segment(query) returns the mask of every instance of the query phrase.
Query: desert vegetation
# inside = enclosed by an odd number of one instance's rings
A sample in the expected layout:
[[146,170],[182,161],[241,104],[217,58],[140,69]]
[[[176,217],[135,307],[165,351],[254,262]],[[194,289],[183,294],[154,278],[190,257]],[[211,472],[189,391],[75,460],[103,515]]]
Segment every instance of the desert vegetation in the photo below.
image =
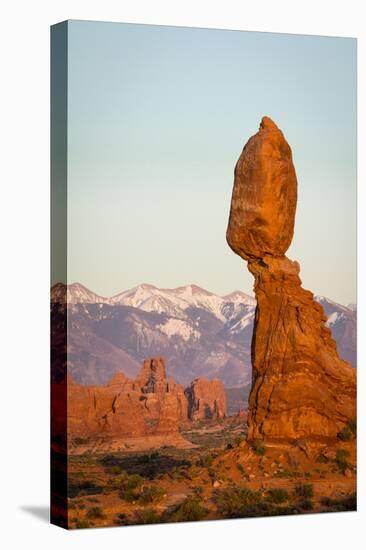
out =
[[236,424],[228,420],[221,423],[219,431],[212,431],[212,422],[200,422],[195,432],[190,427],[184,435],[195,441],[198,446],[187,449],[178,449],[167,447],[147,452],[133,453],[91,453],[69,457],[69,515],[71,528],[96,527],[106,525],[123,525],[208,520],[212,519],[301,514],[352,510],[356,509],[354,451],[352,441],[345,441],[338,438],[337,448],[330,451],[323,449],[315,459],[309,460],[301,450],[295,448],[290,453],[257,441],[248,444],[245,440],[245,431]]

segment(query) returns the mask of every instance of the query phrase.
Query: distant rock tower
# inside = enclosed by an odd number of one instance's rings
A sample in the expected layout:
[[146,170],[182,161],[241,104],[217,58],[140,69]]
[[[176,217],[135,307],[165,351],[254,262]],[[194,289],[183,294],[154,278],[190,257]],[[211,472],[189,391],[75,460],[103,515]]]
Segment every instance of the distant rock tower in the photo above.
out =
[[322,306],[313,299],[313,294],[301,287],[299,263],[288,259],[285,254],[292,241],[297,200],[297,180],[290,147],[281,131],[269,117],[263,117],[259,130],[246,144],[236,166],[227,236],[227,241],[232,250],[248,262],[248,268],[255,278],[254,288],[257,303],[252,344],[252,386],[249,400],[248,423],[248,439],[283,440],[295,440],[304,438],[321,439],[335,437],[349,419],[355,419],[356,386],[354,369],[338,355],[336,345],[326,324],[326,317]]

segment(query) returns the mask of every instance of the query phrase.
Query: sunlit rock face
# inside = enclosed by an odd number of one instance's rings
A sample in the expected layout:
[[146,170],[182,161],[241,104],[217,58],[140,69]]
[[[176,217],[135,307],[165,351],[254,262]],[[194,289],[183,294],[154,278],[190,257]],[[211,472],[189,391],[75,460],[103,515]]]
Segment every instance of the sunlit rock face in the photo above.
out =
[[287,251],[293,237],[297,196],[297,180],[290,147],[281,131],[269,117],[263,117],[259,131],[249,139],[235,167],[235,178],[227,236],[228,243],[235,253],[247,260],[257,258],[261,258],[265,255],[282,256]]
[[271,119],[263,117],[259,131],[246,144],[236,166],[227,239],[229,246],[248,263],[248,268],[255,278],[254,287],[257,303],[252,344],[252,386],[249,400],[248,423],[248,439],[285,440],[298,440],[304,438],[320,439],[335,437],[348,421],[355,418],[356,380],[355,370],[338,356],[336,345],[326,324],[327,319],[321,305],[313,299],[313,294],[302,288],[299,276],[300,266],[296,261],[289,260],[285,255],[293,237],[297,197],[297,181],[290,148],[283,134]]

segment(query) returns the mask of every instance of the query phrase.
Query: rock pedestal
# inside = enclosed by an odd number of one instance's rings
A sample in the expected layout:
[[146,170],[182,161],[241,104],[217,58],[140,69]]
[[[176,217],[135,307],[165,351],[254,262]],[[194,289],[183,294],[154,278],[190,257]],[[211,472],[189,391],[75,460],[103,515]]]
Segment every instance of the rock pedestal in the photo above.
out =
[[254,288],[257,302],[252,344],[252,386],[249,400],[248,423],[248,439],[283,440],[296,440],[306,438],[319,439],[335,437],[347,422],[355,418],[355,372],[351,365],[340,358],[330,332],[325,324],[327,320],[322,306],[313,299],[313,294],[301,287],[299,264],[284,256],[293,236],[297,195],[297,181],[290,148],[282,133],[271,119],[263,117],[258,134],[249,139],[236,165],[235,176],[227,238],[229,246],[248,263],[248,268],[255,278]]

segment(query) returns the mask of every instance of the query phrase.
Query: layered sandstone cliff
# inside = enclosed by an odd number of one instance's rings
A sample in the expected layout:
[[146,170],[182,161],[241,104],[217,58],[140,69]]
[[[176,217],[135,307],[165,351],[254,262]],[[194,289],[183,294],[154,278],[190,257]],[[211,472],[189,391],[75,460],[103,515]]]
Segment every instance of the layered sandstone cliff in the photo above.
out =
[[108,435],[118,437],[138,437],[146,435],[159,435],[177,433],[180,425],[188,420],[188,406],[183,387],[167,377],[163,358],[152,358],[144,361],[143,367],[136,380],[131,380],[122,373],[118,372],[106,386],[86,386],[75,384],[69,377],[68,388],[68,429],[70,434],[79,436]]
[[288,259],[285,255],[293,236],[297,196],[297,181],[290,148],[281,131],[271,119],[263,117],[259,130],[246,144],[236,166],[227,238],[228,245],[248,263],[248,268],[255,278],[254,287],[257,303],[252,344],[252,387],[249,399],[248,424],[248,439],[261,438],[269,440],[295,440],[303,438],[322,438],[335,437],[347,422],[355,417],[355,372],[350,364],[340,359],[329,329],[325,326],[326,317],[322,306],[313,299],[313,294],[301,287],[299,264]]
[[[226,418],[226,398],[223,383],[218,380],[197,379],[185,391],[182,385],[176,383],[171,378],[167,378],[164,359],[159,357],[144,360],[142,369],[135,380],[131,380],[121,372],[116,373],[109,383],[103,386],[88,386],[77,384],[68,376],[67,403],[67,429],[70,437],[89,438],[104,436],[123,439],[180,434],[178,430],[192,420],[210,419],[215,420]],[[61,384],[55,384],[55,396]]]
[[185,394],[188,400],[189,408],[189,417],[192,421],[210,419],[219,420],[225,418],[227,413],[226,397],[224,385],[220,380],[216,379],[210,380],[204,378],[200,378],[194,380],[189,387],[185,390]]

